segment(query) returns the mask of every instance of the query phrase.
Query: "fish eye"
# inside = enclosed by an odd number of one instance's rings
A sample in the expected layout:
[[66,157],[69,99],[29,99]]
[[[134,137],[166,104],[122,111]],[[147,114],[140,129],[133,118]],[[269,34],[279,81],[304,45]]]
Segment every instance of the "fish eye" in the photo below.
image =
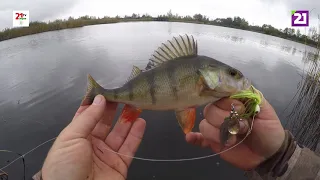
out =
[[237,72],[233,70],[231,70],[230,73],[231,76],[236,76],[237,74]]
[[237,78],[238,79],[242,77],[242,75],[238,70],[234,69],[229,69],[228,72],[231,76]]

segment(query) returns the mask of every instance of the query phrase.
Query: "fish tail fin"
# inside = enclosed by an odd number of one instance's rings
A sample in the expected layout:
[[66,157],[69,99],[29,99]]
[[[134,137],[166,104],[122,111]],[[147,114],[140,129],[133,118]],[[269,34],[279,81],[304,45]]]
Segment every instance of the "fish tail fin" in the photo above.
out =
[[87,86],[86,93],[81,103],[81,107],[82,106],[93,104],[92,103],[96,95],[101,94],[106,90],[96,82],[90,74],[88,74]]

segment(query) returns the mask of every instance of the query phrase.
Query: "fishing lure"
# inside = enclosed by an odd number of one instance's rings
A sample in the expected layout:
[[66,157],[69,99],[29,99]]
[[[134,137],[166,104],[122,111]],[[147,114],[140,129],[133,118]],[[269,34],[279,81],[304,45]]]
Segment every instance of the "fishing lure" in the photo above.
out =
[[[231,104],[231,108],[230,115],[223,120],[225,121],[221,124],[220,131],[220,142],[221,144],[220,151],[222,151],[228,141],[233,135],[237,135],[239,133],[240,129],[240,122],[246,120],[248,121],[252,128],[253,123],[253,119],[260,111],[260,105],[262,104],[263,94],[258,90],[255,87],[251,86],[250,90],[245,90],[231,96],[230,97],[230,98],[237,99],[244,103],[245,109],[243,113],[239,114],[235,109],[234,104]],[[249,132],[250,134],[251,130],[251,128]]]

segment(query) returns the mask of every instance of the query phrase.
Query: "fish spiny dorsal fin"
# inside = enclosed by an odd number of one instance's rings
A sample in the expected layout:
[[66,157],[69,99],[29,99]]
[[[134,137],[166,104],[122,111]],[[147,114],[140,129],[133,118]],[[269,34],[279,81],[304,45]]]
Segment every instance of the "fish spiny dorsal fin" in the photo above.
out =
[[194,40],[193,36],[190,36],[186,34],[186,35],[182,36],[180,35],[172,38],[172,40],[168,40],[166,43],[162,43],[162,44],[152,55],[146,68],[144,69],[148,70],[153,68],[156,67],[164,62],[171,60],[174,60],[183,57],[187,57],[196,56],[198,52],[197,46],[197,42]]
[[127,80],[127,82],[134,78],[142,72],[142,70],[140,70],[137,66],[133,66],[131,73],[131,74]]

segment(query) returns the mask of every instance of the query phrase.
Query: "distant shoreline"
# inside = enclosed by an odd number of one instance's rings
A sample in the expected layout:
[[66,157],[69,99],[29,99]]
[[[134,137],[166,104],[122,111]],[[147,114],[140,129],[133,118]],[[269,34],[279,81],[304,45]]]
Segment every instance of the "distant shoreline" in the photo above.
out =
[[70,17],[66,20],[56,20],[52,22],[47,23],[43,22],[30,22],[29,27],[17,28],[7,28],[0,32],[0,41],[3,41],[19,37],[46,32],[58,30],[75,28],[93,25],[103,24],[107,24],[123,22],[141,22],[145,21],[166,22],[176,22],[191,23],[211,25],[226,27],[245,30],[273,36],[289,40],[307,45],[312,47],[319,48],[320,36],[316,31],[316,28],[311,28],[311,32],[309,36],[301,35],[299,30],[295,32],[295,29],[289,28],[285,28],[284,30],[280,30],[275,28],[270,25],[265,24],[262,26],[254,26],[250,25],[245,19],[239,17],[229,18],[218,18],[214,20],[210,20],[207,17],[200,14],[196,14],[192,17],[190,16],[186,16],[182,17],[178,15],[173,15],[169,13],[166,15],[161,15],[157,17],[152,17],[148,15],[144,15],[140,16],[134,13],[132,16],[118,17],[120,16],[112,17],[107,17],[99,18],[87,16],[82,16],[77,19]]

